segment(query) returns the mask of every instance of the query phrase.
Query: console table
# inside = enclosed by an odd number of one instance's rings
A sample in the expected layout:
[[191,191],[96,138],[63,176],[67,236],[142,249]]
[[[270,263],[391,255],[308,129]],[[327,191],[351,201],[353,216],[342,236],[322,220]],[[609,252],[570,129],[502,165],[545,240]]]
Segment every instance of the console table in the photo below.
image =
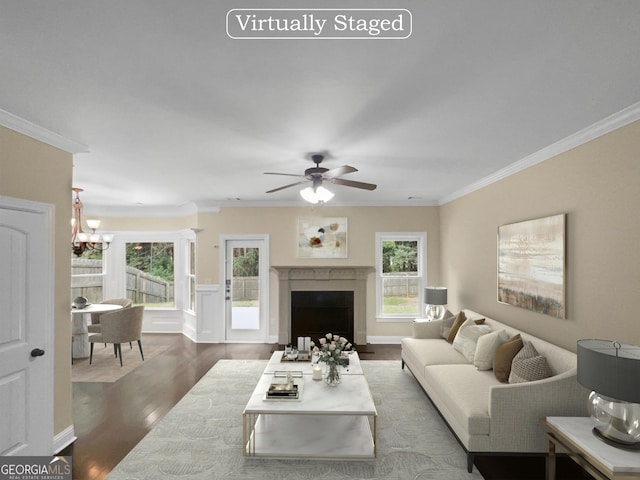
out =
[[624,480],[640,478],[640,451],[624,450],[607,445],[593,434],[591,420],[587,417],[547,417],[542,422],[545,428],[548,447],[546,458],[546,480],[556,480],[556,446],[566,453],[587,472],[598,480]]

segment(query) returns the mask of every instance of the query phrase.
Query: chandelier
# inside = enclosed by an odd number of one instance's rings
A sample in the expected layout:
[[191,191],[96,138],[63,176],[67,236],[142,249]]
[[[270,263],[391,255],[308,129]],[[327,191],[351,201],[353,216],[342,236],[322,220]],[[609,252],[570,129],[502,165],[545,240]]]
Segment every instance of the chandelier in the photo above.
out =
[[85,250],[91,250],[102,251],[107,249],[112,241],[114,236],[111,234],[105,234],[101,235],[96,232],[100,225],[100,220],[94,219],[87,219],[87,227],[92,230],[92,233],[87,233],[83,231],[82,224],[82,210],[83,206],[78,194],[83,191],[83,188],[72,188],[76,195],[73,204],[73,216],[71,221],[72,229],[72,250],[75,255],[79,257],[83,254]]

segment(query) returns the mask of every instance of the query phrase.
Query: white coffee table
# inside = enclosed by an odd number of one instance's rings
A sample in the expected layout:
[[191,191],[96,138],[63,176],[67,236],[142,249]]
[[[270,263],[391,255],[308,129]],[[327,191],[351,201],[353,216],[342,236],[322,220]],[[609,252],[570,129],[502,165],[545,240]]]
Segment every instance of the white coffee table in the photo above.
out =
[[313,381],[309,367],[309,374],[303,374],[303,391],[301,400],[265,400],[265,394],[274,377],[271,372],[262,375],[243,413],[243,454],[248,457],[326,459],[372,460],[376,458],[377,424],[377,412],[365,376],[361,374],[342,375],[342,384],[334,387],[328,386],[322,381]]

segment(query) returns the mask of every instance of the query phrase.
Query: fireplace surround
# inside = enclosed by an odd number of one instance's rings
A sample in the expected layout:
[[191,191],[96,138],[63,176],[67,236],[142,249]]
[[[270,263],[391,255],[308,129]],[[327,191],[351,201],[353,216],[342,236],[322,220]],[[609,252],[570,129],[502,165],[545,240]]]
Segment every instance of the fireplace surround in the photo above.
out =
[[271,269],[277,273],[279,290],[278,295],[279,311],[278,330],[279,342],[284,344],[291,343],[292,339],[291,320],[291,292],[316,291],[316,292],[347,291],[353,292],[353,325],[354,337],[348,339],[356,344],[362,345],[366,344],[366,296],[368,275],[374,271],[374,267],[320,267],[316,266],[310,267],[278,266]]

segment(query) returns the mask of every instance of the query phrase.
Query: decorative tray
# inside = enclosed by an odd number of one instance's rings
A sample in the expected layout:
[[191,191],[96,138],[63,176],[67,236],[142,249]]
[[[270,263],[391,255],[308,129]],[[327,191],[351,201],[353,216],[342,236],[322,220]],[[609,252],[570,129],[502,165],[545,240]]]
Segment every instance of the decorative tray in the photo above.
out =
[[312,357],[309,351],[298,351],[292,354],[283,353],[280,362],[311,362]]

